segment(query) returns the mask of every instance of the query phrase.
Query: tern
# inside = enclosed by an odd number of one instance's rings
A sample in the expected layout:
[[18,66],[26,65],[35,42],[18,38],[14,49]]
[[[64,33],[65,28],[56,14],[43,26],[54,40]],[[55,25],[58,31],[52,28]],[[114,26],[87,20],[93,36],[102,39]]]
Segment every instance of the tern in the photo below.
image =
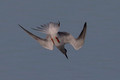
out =
[[50,22],[47,24],[42,25],[39,27],[33,28],[31,29],[36,30],[44,33],[48,36],[44,39],[42,38],[37,36],[24,28],[19,24],[18,25],[27,33],[33,38],[39,42],[41,46],[47,49],[52,50],[53,50],[54,46],[56,46],[66,57],[68,60],[67,51],[64,46],[64,45],[68,43],[72,45],[75,50],[79,50],[83,45],[85,41],[86,30],[87,28],[87,24],[85,21],[83,28],[81,32],[77,38],[74,38],[70,33],[66,32],[59,32],[60,24],[60,22],[54,23],[56,22]]

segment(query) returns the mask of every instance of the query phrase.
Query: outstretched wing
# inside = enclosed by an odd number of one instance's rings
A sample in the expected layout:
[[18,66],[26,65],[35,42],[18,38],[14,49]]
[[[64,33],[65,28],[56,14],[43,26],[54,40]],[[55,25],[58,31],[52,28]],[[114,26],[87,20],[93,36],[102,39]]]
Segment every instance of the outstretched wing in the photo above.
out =
[[84,26],[82,31],[78,37],[79,38],[75,38],[70,34],[66,32],[58,32],[59,38],[62,43],[63,41],[63,44],[70,43],[74,48],[74,49],[78,50],[79,49],[83,46],[85,39],[86,31],[87,27],[87,23],[85,22]]
[[60,25],[60,24],[59,20],[58,23],[51,22],[47,24],[45,24],[35,28],[31,28],[34,30],[42,32],[46,34],[50,34],[54,32],[55,33],[57,33],[59,29]]
[[33,34],[24,28],[20,25],[18,24],[21,28],[33,38],[39,42],[41,46],[47,49],[52,50],[53,50],[53,44],[51,40],[48,39],[50,38],[44,39],[43,39]]

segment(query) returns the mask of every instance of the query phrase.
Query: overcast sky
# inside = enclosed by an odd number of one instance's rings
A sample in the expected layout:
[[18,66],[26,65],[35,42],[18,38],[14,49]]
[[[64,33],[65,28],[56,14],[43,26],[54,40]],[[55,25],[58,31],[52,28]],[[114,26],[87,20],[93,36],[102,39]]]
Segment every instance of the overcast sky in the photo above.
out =
[[[120,57],[119,59],[120,53],[120,42],[119,44],[120,38],[120,0],[91,0],[93,1],[87,0],[0,0],[0,80],[119,80],[120,78],[119,73],[120,75]],[[33,39],[29,36],[22,30],[19,28],[18,24],[20,24],[33,33],[41,37],[45,37],[45,34],[40,33],[30,29],[33,27],[35,27],[52,21],[55,22],[60,21],[61,23],[60,31],[66,31],[70,33],[76,38],[81,31],[85,21],[88,25],[86,38],[84,46],[78,51],[74,50],[70,44],[65,46],[68,51],[69,60],[68,61],[62,53],[58,50],[55,47],[53,51],[51,51],[43,48]]]

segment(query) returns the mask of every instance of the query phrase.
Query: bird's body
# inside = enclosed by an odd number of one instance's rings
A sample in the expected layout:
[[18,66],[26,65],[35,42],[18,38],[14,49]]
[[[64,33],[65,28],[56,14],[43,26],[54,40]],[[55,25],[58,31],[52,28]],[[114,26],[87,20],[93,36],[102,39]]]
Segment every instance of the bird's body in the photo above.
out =
[[66,55],[67,51],[64,47],[64,46],[66,43],[70,43],[74,48],[75,49],[77,50],[81,48],[84,42],[86,32],[87,26],[86,22],[84,25],[84,27],[82,31],[78,37],[79,38],[75,38],[70,34],[66,32],[59,32],[60,23],[56,23],[50,22],[50,23],[43,25],[40,26],[42,27],[38,27],[35,29],[36,28],[31,28],[33,29],[44,33],[48,35],[47,36],[46,39],[43,39],[33,34],[24,28],[20,25],[19,26],[26,32],[40,43],[40,45],[47,49],[52,50],[53,50],[54,46],[56,46],[66,57],[67,58],[68,58],[67,53]]

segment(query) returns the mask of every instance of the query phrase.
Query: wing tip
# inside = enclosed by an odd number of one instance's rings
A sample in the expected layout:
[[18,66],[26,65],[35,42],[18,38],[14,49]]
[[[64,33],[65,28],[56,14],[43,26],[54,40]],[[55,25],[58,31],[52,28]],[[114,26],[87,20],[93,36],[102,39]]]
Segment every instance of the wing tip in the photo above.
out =
[[25,30],[19,23],[18,26],[22,28],[24,30]]
[[19,23],[18,26],[22,27]]
[[84,27],[87,27],[87,22],[85,22],[84,25]]

